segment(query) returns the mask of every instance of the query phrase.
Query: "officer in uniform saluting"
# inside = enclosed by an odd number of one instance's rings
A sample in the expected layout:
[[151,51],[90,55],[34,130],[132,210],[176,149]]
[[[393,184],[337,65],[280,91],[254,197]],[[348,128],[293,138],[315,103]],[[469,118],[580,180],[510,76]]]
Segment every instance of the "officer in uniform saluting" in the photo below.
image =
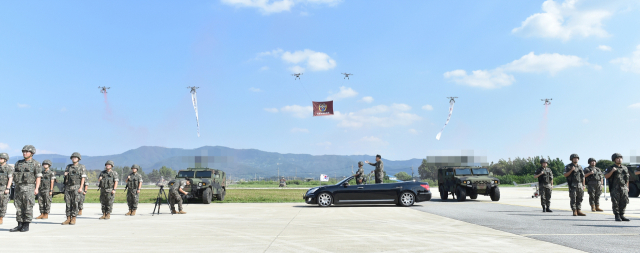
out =
[[29,231],[29,225],[33,217],[33,207],[35,204],[35,197],[38,193],[38,189],[40,185],[40,181],[42,176],[41,164],[32,158],[36,151],[35,147],[31,145],[24,146],[22,151],[24,159],[18,161],[14,166],[14,171],[13,175],[15,186],[14,201],[14,205],[16,209],[16,219],[18,222],[18,226],[10,230],[10,232],[25,232]]

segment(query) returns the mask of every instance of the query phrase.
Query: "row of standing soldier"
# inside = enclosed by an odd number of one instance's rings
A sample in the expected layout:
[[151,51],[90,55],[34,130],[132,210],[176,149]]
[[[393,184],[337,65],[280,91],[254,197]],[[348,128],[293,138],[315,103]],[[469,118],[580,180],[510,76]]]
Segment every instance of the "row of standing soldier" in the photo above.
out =
[[[585,187],[588,187],[589,201],[592,212],[603,212],[600,208],[599,202],[604,180],[603,177],[609,180],[612,208],[616,221],[630,221],[624,215],[626,207],[629,202],[628,194],[629,184],[629,171],[626,166],[622,165],[623,156],[618,153],[614,153],[610,159],[615,163],[603,172],[600,168],[596,167],[596,161],[593,157],[588,159],[589,167],[583,169],[578,163],[580,157],[576,154],[570,154],[571,163],[565,166],[565,170],[563,175],[567,178],[567,183],[569,188],[570,204],[574,216],[587,216],[581,210]],[[535,173],[534,177],[538,179],[539,185],[541,203],[543,212],[552,212],[550,209],[550,201],[553,185],[553,174],[545,159],[540,159],[541,166]],[[639,175],[640,171],[636,171],[635,174]]]

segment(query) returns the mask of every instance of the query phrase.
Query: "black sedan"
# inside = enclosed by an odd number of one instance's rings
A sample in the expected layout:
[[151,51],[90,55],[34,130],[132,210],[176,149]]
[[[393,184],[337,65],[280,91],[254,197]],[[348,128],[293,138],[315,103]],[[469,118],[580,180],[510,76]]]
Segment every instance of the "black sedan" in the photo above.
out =
[[322,207],[327,207],[333,204],[395,204],[401,206],[411,206],[416,202],[429,201],[431,198],[430,186],[426,182],[413,182],[413,181],[394,183],[376,184],[350,185],[349,181],[354,178],[352,176],[346,178],[335,185],[330,185],[311,188],[303,196],[307,204],[316,204]]

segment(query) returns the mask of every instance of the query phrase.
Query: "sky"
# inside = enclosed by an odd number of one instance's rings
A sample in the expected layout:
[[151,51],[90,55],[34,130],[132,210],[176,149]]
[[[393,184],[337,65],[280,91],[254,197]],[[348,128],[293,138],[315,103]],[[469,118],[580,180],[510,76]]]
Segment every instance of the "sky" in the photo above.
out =
[[[70,154],[76,151],[88,156],[118,154],[144,145],[191,149],[207,145],[285,153],[353,155],[380,154],[386,159],[401,160],[471,150],[492,160],[541,155],[567,160],[572,152],[584,158],[609,159],[614,151],[629,156],[639,149],[640,95],[640,1],[467,1],[463,2],[429,1],[267,0],[218,0],[214,1],[7,1],[0,3],[0,104],[3,120],[0,129],[0,151],[16,157],[23,145],[34,145],[40,153]],[[311,101],[334,100],[335,116],[312,117]],[[188,86],[197,86],[200,133],[198,138],[194,111]],[[450,96],[457,97],[452,116],[439,141],[435,138],[448,117]],[[106,98],[97,87],[110,86]],[[552,98],[551,105],[545,106],[542,98]],[[290,74],[304,73],[298,81]],[[340,73],[353,73],[348,80]]]

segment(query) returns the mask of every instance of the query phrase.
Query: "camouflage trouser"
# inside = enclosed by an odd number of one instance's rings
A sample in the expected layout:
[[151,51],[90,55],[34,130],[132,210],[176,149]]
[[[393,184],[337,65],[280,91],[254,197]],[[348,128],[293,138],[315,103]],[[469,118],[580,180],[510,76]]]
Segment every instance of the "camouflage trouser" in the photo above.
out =
[[584,191],[582,184],[580,184],[576,187],[570,187],[569,190],[570,201],[571,209],[575,211],[576,210],[581,210],[581,204],[583,199]]
[[599,206],[599,200],[602,193],[602,188],[599,182],[593,182],[595,183],[590,183],[587,185],[589,197],[589,201],[590,205],[594,205]]
[[101,189],[100,194],[101,209],[103,213],[111,214],[113,205],[114,199],[114,194],[111,193],[111,190],[107,190]]
[[66,216],[76,217],[78,213],[79,207],[78,209],[79,195],[80,193],[78,192],[79,186],[72,186],[66,188],[64,197],[66,204]]
[[78,208],[79,210],[83,210],[83,205],[85,200],[85,196],[87,196],[83,193],[78,193]]
[[182,205],[182,199],[180,195],[177,191],[170,191],[169,196],[168,196],[172,212],[173,211],[175,211],[175,204],[179,205],[178,206],[178,211],[182,211],[183,210]]
[[628,193],[628,189],[625,184],[625,186],[621,187],[614,187],[610,188],[610,194],[612,202],[612,209],[614,214],[624,214],[626,209],[626,207],[629,202]]
[[136,189],[128,189],[127,192],[127,203],[130,210],[137,210],[137,208],[139,200],[139,194]]
[[44,191],[39,191],[37,198],[39,206],[39,209],[41,214],[46,213],[50,213],[50,212],[52,197],[53,196],[49,195],[50,191],[48,190],[42,190]]
[[376,184],[380,184],[383,183],[383,173],[380,173],[376,172],[375,175],[375,182]]
[[35,185],[19,185],[15,188],[14,199],[14,205],[16,209],[16,220],[19,222],[31,222],[33,217],[33,207],[35,204],[35,195],[34,193],[35,189]]
[[10,195],[8,194],[4,194],[4,190],[3,189],[1,193],[0,191],[0,217],[4,217],[6,213],[7,207],[9,201]]
[[541,205],[543,206],[550,207],[550,202],[552,191],[552,189],[551,188],[541,187],[539,191],[541,201]]

